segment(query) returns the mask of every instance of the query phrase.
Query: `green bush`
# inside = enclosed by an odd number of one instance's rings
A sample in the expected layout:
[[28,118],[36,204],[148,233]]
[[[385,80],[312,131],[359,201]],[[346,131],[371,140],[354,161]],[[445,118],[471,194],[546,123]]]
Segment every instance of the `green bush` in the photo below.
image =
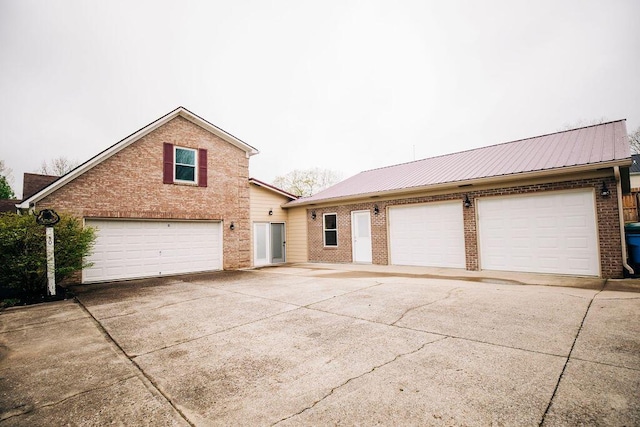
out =
[[[28,297],[46,294],[47,278],[45,227],[36,223],[35,216],[26,214],[22,215],[10,213],[0,214],[0,287],[11,288]],[[90,255],[95,239],[95,231],[91,228],[83,228],[81,222],[78,218],[65,214],[60,214],[60,222],[54,226],[55,242],[55,275],[57,284],[83,268],[91,266],[83,261]]]

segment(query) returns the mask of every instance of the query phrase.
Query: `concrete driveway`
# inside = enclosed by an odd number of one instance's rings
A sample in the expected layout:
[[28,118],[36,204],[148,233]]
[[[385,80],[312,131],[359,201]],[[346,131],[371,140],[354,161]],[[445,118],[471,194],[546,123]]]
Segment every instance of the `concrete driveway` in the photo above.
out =
[[[640,293],[623,292],[593,281],[565,280],[565,286],[520,285],[506,279],[478,281],[478,277],[442,279],[400,270],[358,271],[306,264],[258,270],[227,272],[76,287],[78,303],[71,301],[7,310],[0,314],[0,341],[2,348],[0,378],[0,425],[281,425],[640,425]],[[540,283],[550,280],[540,275]]]

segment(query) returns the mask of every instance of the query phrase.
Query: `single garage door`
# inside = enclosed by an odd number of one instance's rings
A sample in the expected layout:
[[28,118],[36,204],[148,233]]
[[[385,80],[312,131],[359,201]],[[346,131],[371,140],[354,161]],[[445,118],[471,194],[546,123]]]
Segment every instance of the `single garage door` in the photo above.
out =
[[391,265],[405,265],[466,268],[462,202],[458,200],[454,202],[437,203],[418,205],[389,207],[390,251]]
[[561,192],[521,196],[481,199],[477,199],[479,235],[480,265],[482,269],[592,276],[598,276],[600,271],[598,253],[594,193],[590,190],[583,191]]
[[83,270],[83,283],[91,282],[126,279],[215,270],[222,269],[221,223],[217,222],[106,220],[86,220],[86,226],[97,227],[97,238],[93,253],[88,260],[93,266]]

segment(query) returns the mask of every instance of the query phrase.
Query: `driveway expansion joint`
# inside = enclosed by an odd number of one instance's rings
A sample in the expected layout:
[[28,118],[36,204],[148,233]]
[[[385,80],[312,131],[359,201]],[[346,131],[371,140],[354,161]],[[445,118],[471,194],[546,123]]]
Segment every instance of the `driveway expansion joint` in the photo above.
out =
[[152,388],[158,395],[163,397],[176,413],[187,423],[191,426],[194,427],[194,425],[171,399],[168,395],[166,395],[150,376],[146,374],[144,370],[128,355],[120,345],[109,333],[103,326],[84,305],[76,296],[76,300],[81,308],[88,314],[98,328],[109,342],[116,347],[117,351],[123,355],[135,368],[141,377],[146,380],[147,384],[143,381],[147,387]]
[[351,382],[372,373],[378,369],[390,364],[402,357],[419,352],[427,346],[447,339],[447,337],[443,337],[435,340],[426,342],[416,349],[405,353],[398,354],[392,359],[379,365],[374,366],[373,368],[354,377],[352,377],[337,386],[332,388],[329,392],[322,397],[300,411],[277,421],[271,425],[271,427],[275,426],[294,417],[298,416],[311,409],[332,395],[337,390],[345,386]]

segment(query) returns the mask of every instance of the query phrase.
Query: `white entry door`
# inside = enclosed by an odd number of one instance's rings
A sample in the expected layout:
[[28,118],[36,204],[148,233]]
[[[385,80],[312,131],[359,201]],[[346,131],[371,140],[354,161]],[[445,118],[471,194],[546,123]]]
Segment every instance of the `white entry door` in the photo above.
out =
[[271,264],[285,263],[285,223],[254,222],[254,266],[259,266]]
[[594,276],[600,274],[594,192],[590,189],[585,190],[505,197],[477,198],[480,263],[482,269]]
[[364,211],[352,211],[352,236],[353,262],[358,263],[372,263],[372,257],[371,227],[370,214],[370,210]]
[[97,237],[92,254],[86,261],[94,265],[83,270],[82,277],[84,283],[158,276],[215,270],[222,269],[222,231],[220,222],[196,221],[120,220],[86,219],[85,225],[97,228]]
[[440,202],[417,205],[410,205],[390,207],[389,212],[390,260],[392,265],[403,265],[464,268],[466,264],[462,200],[450,202]]

